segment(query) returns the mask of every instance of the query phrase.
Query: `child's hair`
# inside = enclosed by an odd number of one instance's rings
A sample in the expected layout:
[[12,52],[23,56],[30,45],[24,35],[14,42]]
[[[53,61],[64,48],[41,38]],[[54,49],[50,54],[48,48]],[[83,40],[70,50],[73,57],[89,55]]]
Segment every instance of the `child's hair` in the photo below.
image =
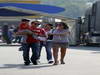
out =
[[53,24],[48,23],[45,25],[49,25],[52,29],[53,28]]

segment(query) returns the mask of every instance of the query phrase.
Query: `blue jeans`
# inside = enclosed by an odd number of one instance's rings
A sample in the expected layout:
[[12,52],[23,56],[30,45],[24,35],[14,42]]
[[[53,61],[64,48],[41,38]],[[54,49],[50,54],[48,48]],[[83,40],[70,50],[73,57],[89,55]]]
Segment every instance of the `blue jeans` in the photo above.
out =
[[52,46],[52,42],[46,41],[48,42],[40,42],[40,46],[39,57],[40,59],[42,47],[44,46],[46,50],[47,58],[48,62],[50,60],[52,60],[52,54],[51,50]]
[[39,56],[39,46],[40,48],[39,43],[32,43],[30,44],[23,44],[24,49],[23,52],[23,56],[24,62],[29,62],[30,64],[30,59],[29,55],[30,47],[32,49],[32,53],[31,60],[33,62],[37,60]]

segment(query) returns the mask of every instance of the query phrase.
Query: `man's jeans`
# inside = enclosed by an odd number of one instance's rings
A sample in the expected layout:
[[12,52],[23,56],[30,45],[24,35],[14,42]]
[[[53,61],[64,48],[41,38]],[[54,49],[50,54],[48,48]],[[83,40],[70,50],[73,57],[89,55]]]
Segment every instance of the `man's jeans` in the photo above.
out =
[[47,58],[48,62],[50,60],[52,60],[52,54],[51,50],[52,46],[52,42],[48,41],[46,42],[40,42],[40,48],[39,55],[39,59],[40,59],[42,47],[44,46],[46,50]]
[[39,47],[40,47],[39,43],[32,43],[30,44],[25,44],[23,45],[24,49],[23,52],[23,56],[24,62],[26,62],[30,63],[30,56],[29,58],[30,54],[29,56],[30,51],[29,53],[31,47],[32,51],[31,61],[33,62],[37,60],[39,56]]

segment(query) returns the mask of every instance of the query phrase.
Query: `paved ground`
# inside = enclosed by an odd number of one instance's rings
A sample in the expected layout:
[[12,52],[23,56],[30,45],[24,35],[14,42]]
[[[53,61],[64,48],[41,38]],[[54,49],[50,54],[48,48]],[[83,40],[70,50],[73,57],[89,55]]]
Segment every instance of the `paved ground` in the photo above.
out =
[[0,75],[100,75],[100,48],[98,47],[70,47],[68,51],[68,53],[65,59],[66,63],[65,65],[60,65],[56,66],[48,65],[45,57],[45,52],[43,48],[41,60],[41,64],[37,66],[32,65],[28,66],[27,67],[23,65],[22,54],[22,52],[17,51],[18,47],[5,47],[0,46]]

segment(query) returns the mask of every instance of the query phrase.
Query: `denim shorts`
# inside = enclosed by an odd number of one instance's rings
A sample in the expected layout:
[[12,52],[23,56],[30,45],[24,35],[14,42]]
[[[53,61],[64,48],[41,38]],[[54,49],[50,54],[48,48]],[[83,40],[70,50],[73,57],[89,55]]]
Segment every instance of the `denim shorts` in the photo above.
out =
[[65,48],[68,48],[69,46],[69,44],[67,43],[60,43],[54,42],[53,45],[53,47]]

